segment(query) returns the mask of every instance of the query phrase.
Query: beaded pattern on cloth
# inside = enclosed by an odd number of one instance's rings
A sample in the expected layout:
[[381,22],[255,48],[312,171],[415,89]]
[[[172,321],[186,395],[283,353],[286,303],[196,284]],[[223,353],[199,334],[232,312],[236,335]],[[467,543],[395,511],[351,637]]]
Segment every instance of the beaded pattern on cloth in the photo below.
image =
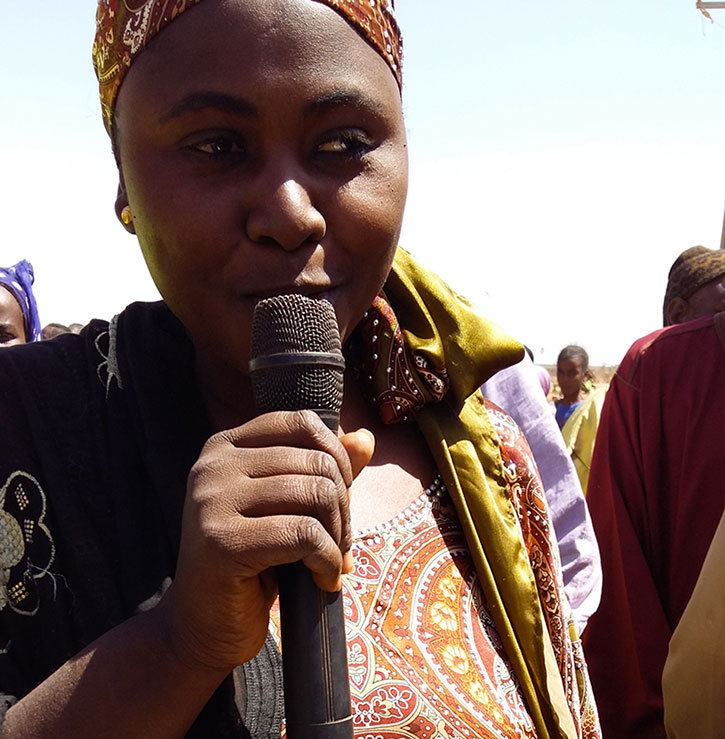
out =
[[[114,105],[124,77],[134,60],[151,40],[172,21],[201,0],[99,0],[96,17],[96,31],[93,49],[93,62],[98,80],[104,124],[109,134],[112,127]],[[329,6],[341,15],[366,39],[388,64],[399,86],[402,87],[402,38],[395,18],[392,0],[314,0]]]
[[424,491],[429,500],[436,501],[442,501],[448,497],[448,491],[440,473],[437,473],[432,483]]
[[384,293],[380,293],[358,325],[352,338],[350,347],[355,357],[354,365],[360,374],[360,378],[370,399],[378,409],[382,421],[387,424],[412,421],[416,411],[429,402],[439,402],[449,389],[450,384],[445,366],[434,367],[429,359],[420,352],[411,352],[406,344],[402,329]]

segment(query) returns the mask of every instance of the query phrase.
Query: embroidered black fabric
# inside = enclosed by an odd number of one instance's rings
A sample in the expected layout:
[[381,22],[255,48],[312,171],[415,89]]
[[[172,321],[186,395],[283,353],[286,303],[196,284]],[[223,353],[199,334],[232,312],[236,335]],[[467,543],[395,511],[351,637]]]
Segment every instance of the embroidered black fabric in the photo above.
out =
[[[49,341],[0,350],[0,537],[0,661],[0,719],[14,698],[20,699],[79,650],[159,597],[162,587],[174,575],[187,475],[210,431],[193,378],[193,350],[181,324],[162,303],[129,305],[113,324],[93,320],[79,336],[68,334]],[[215,693],[189,732],[188,737],[250,737],[235,704],[234,682],[231,677]],[[23,486],[35,512],[27,522],[19,512],[24,500],[6,484],[18,471],[37,481],[39,493],[31,484]],[[52,543],[52,561],[37,561],[33,532],[46,531]],[[23,606],[34,587],[39,607],[32,614]],[[14,590],[7,579],[9,571],[25,573]]]

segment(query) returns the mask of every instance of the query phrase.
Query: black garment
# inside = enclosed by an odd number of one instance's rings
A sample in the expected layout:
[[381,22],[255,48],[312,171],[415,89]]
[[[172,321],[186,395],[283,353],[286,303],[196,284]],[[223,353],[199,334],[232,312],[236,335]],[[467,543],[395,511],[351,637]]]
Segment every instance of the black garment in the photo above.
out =
[[[182,326],[163,303],[131,305],[111,323],[92,321],[79,336],[66,334],[49,341],[0,350],[0,689],[0,723],[7,703],[22,697],[87,644],[134,614],[153,605],[175,573],[187,476],[210,432],[193,374],[193,349]],[[249,737],[235,706],[233,683],[230,677],[213,696],[187,736]]]

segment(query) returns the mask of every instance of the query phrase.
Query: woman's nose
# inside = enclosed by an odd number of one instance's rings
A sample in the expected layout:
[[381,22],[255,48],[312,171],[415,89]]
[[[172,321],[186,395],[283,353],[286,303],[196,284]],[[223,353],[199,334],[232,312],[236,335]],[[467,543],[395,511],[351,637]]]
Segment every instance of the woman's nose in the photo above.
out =
[[247,233],[250,239],[258,243],[273,242],[290,252],[307,242],[319,241],[325,236],[326,226],[324,218],[314,205],[306,188],[300,182],[290,178],[269,189],[266,195],[259,198],[247,214]]

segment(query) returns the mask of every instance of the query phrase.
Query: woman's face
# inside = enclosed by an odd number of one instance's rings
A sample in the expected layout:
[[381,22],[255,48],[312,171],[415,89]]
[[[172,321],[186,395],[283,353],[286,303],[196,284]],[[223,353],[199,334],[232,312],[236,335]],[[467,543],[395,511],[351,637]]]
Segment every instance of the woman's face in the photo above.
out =
[[0,284],[0,347],[3,347],[26,343],[24,319],[21,307],[14,295],[6,288]]
[[207,0],[187,11],[160,34],[140,56],[125,79],[116,106],[116,124],[122,176],[144,257],[161,294],[189,331],[198,350],[205,351],[245,372],[248,358],[251,316],[255,302],[262,297],[293,292],[328,298],[335,307],[343,338],[348,336],[386,279],[398,240],[407,188],[407,152],[399,89],[384,60],[334,10],[311,0]]
[[576,396],[581,389],[585,380],[585,376],[586,370],[583,369],[583,364],[580,358],[561,359],[557,365],[557,380],[563,396],[566,398]]

